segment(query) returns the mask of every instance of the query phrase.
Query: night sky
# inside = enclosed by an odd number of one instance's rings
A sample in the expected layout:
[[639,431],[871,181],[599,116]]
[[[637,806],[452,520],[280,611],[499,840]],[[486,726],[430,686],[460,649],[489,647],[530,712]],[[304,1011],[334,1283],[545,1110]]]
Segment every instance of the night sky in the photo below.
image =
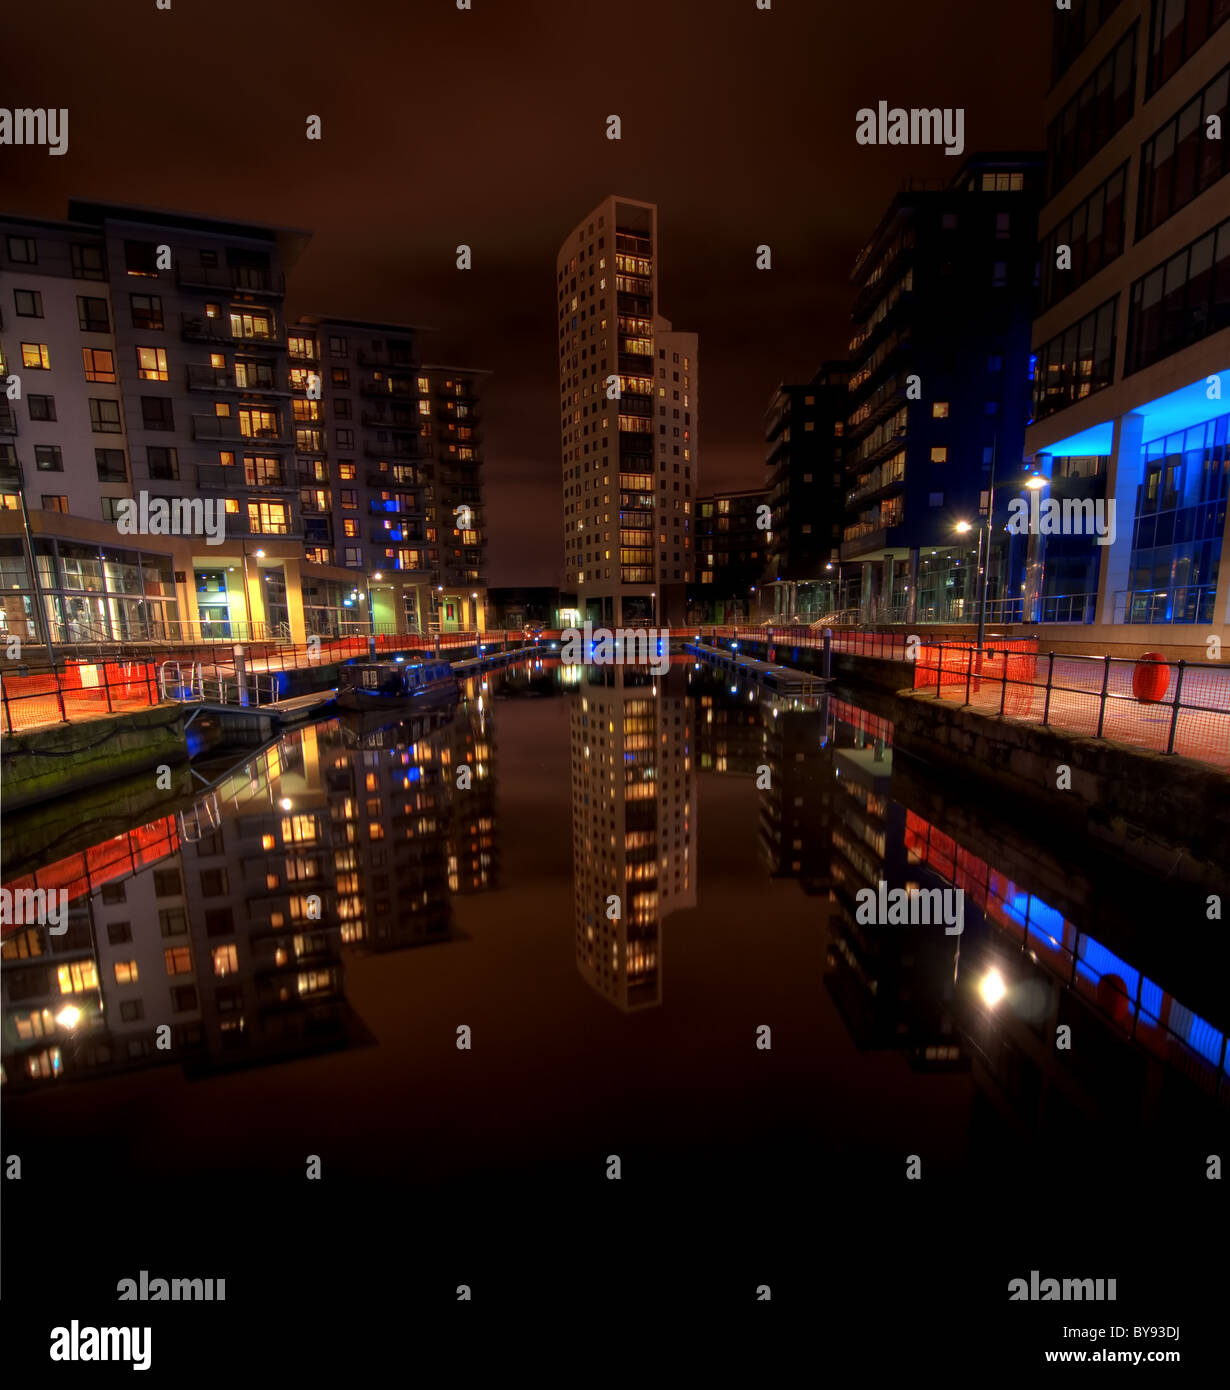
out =
[[[962,162],[935,148],[857,146],[854,113],[883,99],[891,105],[965,108],[965,151],[1041,148],[1052,11],[1050,4],[842,4],[835,0],[775,0],[767,13],[750,0],[478,0],[464,13],[450,0],[175,0],[167,13],[148,0],[46,0],[5,10],[0,65],[5,106],[69,107],[69,153],[14,147],[0,149],[0,211],[59,219],[70,195],[311,229],[314,239],[291,277],[288,310],[432,325],[423,357],[491,369],[484,402],[491,584],[558,584],[562,576],[554,261],[562,239],[588,210],[610,192],[660,204],[660,311],[678,327],[700,334],[700,488],[762,484],[764,411],[776,383],[809,375],[824,358],[841,355],[848,336],[849,268],[904,177],[950,178]],[[474,269],[458,272],[453,248],[464,241],[473,247]],[[773,270],[755,270],[755,246],[772,246]],[[622,141],[604,138],[608,114],[622,116]],[[323,118],[323,140],[305,139],[307,115]]]

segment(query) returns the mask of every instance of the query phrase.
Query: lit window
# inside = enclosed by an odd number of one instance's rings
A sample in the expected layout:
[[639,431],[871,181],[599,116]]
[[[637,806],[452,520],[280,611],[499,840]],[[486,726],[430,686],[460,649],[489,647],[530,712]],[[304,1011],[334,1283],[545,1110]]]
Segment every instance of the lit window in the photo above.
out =
[[169,381],[167,350],[160,348],[138,346],[136,350],[138,359],[139,379],[146,380]]
[[941,402],[933,402],[932,411],[932,417],[936,419],[946,419],[949,415],[949,403],[945,401]]
[[[86,380],[91,382],[114,383],[116,378],[113,355],[109,350],[87,348],[83,348],[82,353],[85,376]],[[26,346],[23,345],[23,359]]]
[[222,977],[238,971],[237,948],[235,944],[228,944],[213,949],[212,954],[214,976]]
[[932,447],[930,454],[930,460],[934,463],[942,463],[947,461],[948,453],[947,447],[943,446]]
[[167,975],[172,977],[193,972],[190,947],[174,947],[164,950],[164,960]]

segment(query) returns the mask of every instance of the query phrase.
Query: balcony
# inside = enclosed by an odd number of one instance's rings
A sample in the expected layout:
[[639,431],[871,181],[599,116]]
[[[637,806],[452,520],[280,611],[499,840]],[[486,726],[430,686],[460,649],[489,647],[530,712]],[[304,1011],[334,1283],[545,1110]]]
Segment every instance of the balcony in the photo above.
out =
[[391,417],[378,412],[363,410],[361,414],[361,422],[365,427],[410,432],[418,435],[421,428],[421,418],[411,413],[404,418],[395,416]]
[[847,423],[847,449],[855,447],[857,441],[878,423],[906,401],[905,392],[895,378],[884,383],[868,396],[851,415]]
[[[884,258],[871,275],[856,291],[850,315],[855,321],[864,320],[869,316],[873,305],[898,283],[905,271],[915,263],[915,247],[899,246]],[[852,279],[856,279],[863,260],[861,256]],[[869,248],[864,248],[863,257]]]
[[235,537],[274,541],[283,540],[303,540],[303,522],[296,509],[287,506],[287,519],[283,530],[261,530],[259,521],[253,523],[249,519],[245,505],[241,502],[241,511],[237,513],[227,513],[225,519],[225,533],[227,538]]
[[179,261],[176,272],[177,285],[184,289],[211,290],[226,290],[241,294],[261,295],[282,298],[285,292],[285,278],[283,274],[257,267],[231,266],[210,267],[185,265]]
[[[848,471],[863,471],[873,465],[881,463],[906,447],[909,430],[900,428],[890,434],[886,434],[879,443],[864,452],[860,450],[845,458],[845,466]],[[869,434],[863,445],[873,438],[874,434]]]
[[764,438],[766,443],[771,442],[784,426],[789,425],[791,418],[791,407],[792,401],[790,395],[786,394],[782,403],[772,407],[766,423]]
[[423,456],[417,446],[406,441],[397,440],[385,445],[370,444],[364,443],[363,450],[365,457],[382,461],[401,460],[417,461]]
[[407,373],[417,373],[418,365],[410,356],[392,355],[386,350],[379,351],[368,348],[357,350],[357,360],[361,365],[382,368]]
[[359,384],[359,394],[366,398],[384,400],[411,401],[416,402],[421,398],[416,385],[412,386],[401,382],[392,382],[386,379],[381,381],[366,381]]
[[181,336],[184,341],[211,344],[237,345],[247,349],[285,350],[285,336],[276,321],[268,334],[243,335],[233,333],[229,315],[223,315],[215,318],[181,313]]
[[219,417],[211,415],[193,415],[192,420],[194,440],[209,442],[232,442],[251,448],[259,446],[263,447],[284,448],[290,447],[290,438],[281,427],[274,429],[260,429],[246,434],[242,432],[238,417]]
[[468,438],[447,434],[438,439],[441,450],[441,459],[443,463],[470,464],[476,464],[480,461],[476,459],[462,460],[448,453],[448,447],[452,446],[474,450],[480,449],[484,442],[482,432],[472,429]]
[[234,494],[246,492],[257,494],[273,491],[298,492],[298,483],[280,475],[265,475],[259,481],[249,480],[245,470],[232,466],[197,464],[196,469],[197,487],[203,490],[225,491]]
[[365,475],[364,484],[369,488],[394,491],[422,487],[426,481],[423,470],[405,465],[401,465],[386,472],[370,469]]
[[395,526],[386,531],[381,527],[372,526],[369,532],[369,538],[372,543],[387,547],[396,545],[419,544],[423,543],[423,535],[421,529],[413,526]]
[[0,399],[0,436],[15,437],[19,432],[16,414],[7,399]]
[[187,386],[190,391],[223,392],[247,392],[269,395],[290,396],[289,385],[279,383],[278,377],[269,369],[255,374],[249,368],[245,374],[245,385],[239,385],[232,370],[203,365],[191,364],[187,367]]
[[388,501],[371,500],[367,503],[370,516],[388,519],[412,517],[423,518],[425,514],[425,508],[415,499],[411,498],[399,505],[393,498]]
[[844,502],[847,507],[852,507],[873,498],[879,499],[879,494],[884,493],[895,487],[904,487],[905,483],[904,467],[896,476],[891,476],[886,479],[879,477],[860,488],[847,494]]

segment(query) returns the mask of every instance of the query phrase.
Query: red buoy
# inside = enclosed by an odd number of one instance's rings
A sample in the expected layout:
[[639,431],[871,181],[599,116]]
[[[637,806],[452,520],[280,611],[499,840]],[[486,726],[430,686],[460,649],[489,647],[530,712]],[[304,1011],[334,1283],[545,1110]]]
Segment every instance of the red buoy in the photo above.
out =
[[1144,654],[1139,659],[1133,671],[1132,685],[1133,693],[1138,701],[1151,703],[1160,701],[1164,698],[1169,682],[1169,668],[1162,653],[1153,652]]

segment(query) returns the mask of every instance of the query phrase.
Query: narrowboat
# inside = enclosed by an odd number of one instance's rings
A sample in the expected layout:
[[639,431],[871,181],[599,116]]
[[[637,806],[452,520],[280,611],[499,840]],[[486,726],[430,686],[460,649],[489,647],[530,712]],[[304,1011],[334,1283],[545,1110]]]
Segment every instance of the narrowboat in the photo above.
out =
[[359,712],[386,711],[409,707],[417,708],[454,701],[458,695],[458,683],[450,664],[441,660],[419,663],[358,663],[341,668],[336,704],[340,710]]

